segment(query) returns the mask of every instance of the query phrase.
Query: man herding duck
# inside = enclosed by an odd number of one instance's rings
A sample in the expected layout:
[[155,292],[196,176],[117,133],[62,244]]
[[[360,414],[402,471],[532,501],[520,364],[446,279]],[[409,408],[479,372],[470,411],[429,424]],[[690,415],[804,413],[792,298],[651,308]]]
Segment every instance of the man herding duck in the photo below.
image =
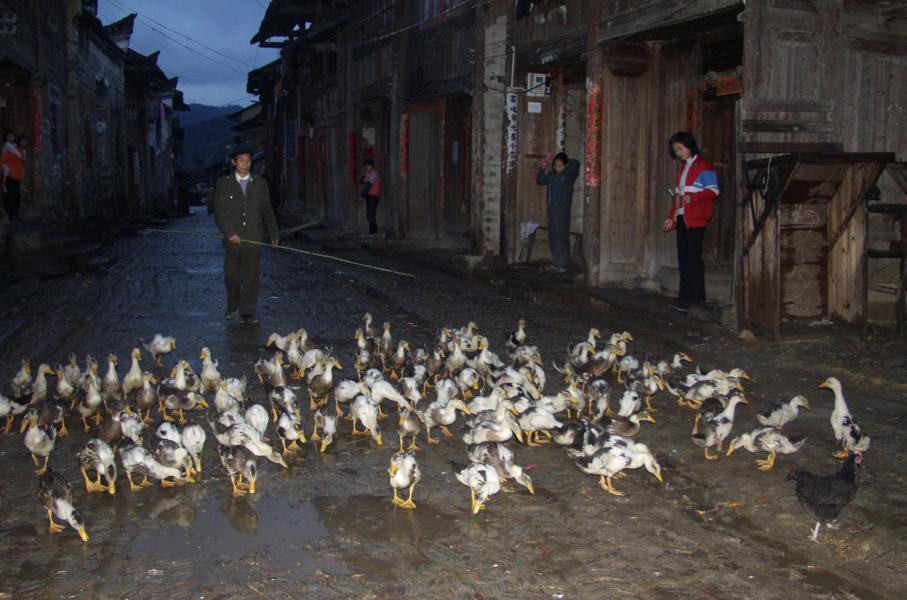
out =
[[267,182],[263,179],[251,176],[252,156],[251,149],[239,146],[231,152],[231,162],[236,172],[218,179],[215,190],[214,215],[217,226],[223,236],[224,256],[224,280],[227,293],[226,320],[231,321],[239,315],[243,323],[254,324],[258,322],[255,316],[259,286],[260,247],[253,244],[242,244],[242,240],[263,243],[265,227],[274,247],[279,244],[279,234],[271,203]]

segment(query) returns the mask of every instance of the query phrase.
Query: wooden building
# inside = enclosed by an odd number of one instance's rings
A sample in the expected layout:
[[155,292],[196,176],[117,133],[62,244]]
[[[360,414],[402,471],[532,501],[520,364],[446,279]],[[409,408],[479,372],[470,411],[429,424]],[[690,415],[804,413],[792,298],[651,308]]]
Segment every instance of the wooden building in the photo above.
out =
[[[261,102],[275,116],[294,97],[297,108],[274,127],[276,143],[286,143],[296,131],[300,204],[320,207],[328,222],[356,229],[364,228],[356,175],[364,157],[374,158],[384,179],[380,218],[389,236],[424,240],[439,247],[465,234],[471,253],[512,263],[528,259],[521,231],[528,222],[542,225],[537,241],[545,240],[545,189],[534,184],[540,158],[563,150],[581,161],[582,175],[576,186],[570,230],[586,285],[633,287],[673,297],[678,283],[675,237],[662,231],[679,165],[668,156],[667,140],[675,131],[689,131],[699,139],[703,156],[716,166],[721,189],[704,246],[708,297],[725,322],[763,327],[778,335],[781,323],[832,317],[853,323],[863,322],[875,300],[890,306],[893,299],[872,292],[901,276],[896,255],[870,262],[868,256],[887,256],[882,250],[866,251],[892,230],[880,217],[894,212],[866,208],[867,194],[882,204],[905,203],[903,167],[907,150],[907,5],[887,0],[614,0],[332,2],[273,0],[254,42],[285,47],[274,85],[276,106]],[[773,186],[800,182],[767,200],[766,180]],[[546,243],[536,243],[531,259],[546,259]]]
[[97,18],[97,0],[26,1],[0,0],[0,128],[28,134],[31,138],[26,173],[27,194],[23,197],[22,218],[16,234],[40,240],[44,229],[76,228],[80,234],[89,230],[85,224],[108,227],[121,218],[128,219],[157,210],[166,211],[175,208],[173,157],[181,133],[173,121],[174,111],[187,110],[174,78],[167,78],[156,64],[156,53],[146,57],[128,48],[136,15],[105,26]]

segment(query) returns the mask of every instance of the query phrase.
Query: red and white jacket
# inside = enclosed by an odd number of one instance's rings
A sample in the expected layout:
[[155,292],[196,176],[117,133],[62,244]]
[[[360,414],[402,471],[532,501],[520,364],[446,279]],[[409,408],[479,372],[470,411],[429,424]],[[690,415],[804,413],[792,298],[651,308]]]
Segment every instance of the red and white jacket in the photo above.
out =
[[[687,195],[691,197],[691,202],[683,206],[683,215],[686,227],[691,228],[701,228],[706,226],[713,213],[713,201],[719,194],[719,190],[717,174],[713,166],[696,155],[692,160],[685,182],[681,181],[686,164],[682,165],[677,181],[675,193],[683,196]],[[674,206],[670,210],[668,218],[672,221],[676,221],[678,207]]]

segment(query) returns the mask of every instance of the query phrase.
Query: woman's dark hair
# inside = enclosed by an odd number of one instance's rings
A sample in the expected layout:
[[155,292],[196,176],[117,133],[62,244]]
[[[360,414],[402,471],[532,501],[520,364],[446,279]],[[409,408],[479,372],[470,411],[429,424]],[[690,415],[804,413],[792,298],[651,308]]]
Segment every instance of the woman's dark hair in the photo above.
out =
[[566,166],[568,164],[569,160],[569,159],[568,155],[564,152],[560,152],[554,156],[553,162],[554,161],[559,161]]
[[694,136],[688,132],[684,131],[680,131],[672,135],[668,143],[669,155],[674,159],[678,158],[675,153],[673,147],[673,143],[680,143],[691,151],[691,155],[694,156],[699,154],[699,148],[698,143]]
[[22,142],[29,139],[29,135],[21,134],[17,136],[15,141],[16,145],[21,145]]
[[15,131],[12,129],[5,129],[3,133],[3,142],[5,142],[10,135],[11,134],[15,134]]
[[371,158],[366,158],[364,161],[364,166],[370,166],[374,167],[374,160]]

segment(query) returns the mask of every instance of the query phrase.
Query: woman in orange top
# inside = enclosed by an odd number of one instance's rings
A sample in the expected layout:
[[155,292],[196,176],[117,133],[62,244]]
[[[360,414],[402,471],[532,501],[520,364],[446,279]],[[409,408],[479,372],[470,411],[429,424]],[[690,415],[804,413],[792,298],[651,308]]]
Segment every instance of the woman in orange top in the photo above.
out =
[[25,191],[23,182],[25,175],[26,148],[28,140],[27,135],[19,135],[16,139],[15,147],[5,147],[0,157],[0,168],[5,166],[2,186],[3,192],[4,207],[10,220],[18,219],[21,200],[21,192]]

